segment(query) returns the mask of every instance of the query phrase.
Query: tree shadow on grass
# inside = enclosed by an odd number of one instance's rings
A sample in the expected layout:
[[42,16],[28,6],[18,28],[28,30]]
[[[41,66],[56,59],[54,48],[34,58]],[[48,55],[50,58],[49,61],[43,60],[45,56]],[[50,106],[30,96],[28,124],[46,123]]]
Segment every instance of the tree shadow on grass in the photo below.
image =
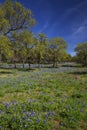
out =
[[10,70],[14,70],[13,69],[7,68],[0,68],[0,75],[5,74],[14,74],[14,72]]
[[11,70],[23,71],[25,72],[30,71],[28,72],[32,71],[35,71],[37,69],[35,68],[29,68],[31,69],[27,68],[0,68],[0,74],[14,74],[14,71],[12,73]]
[[87,70],[85,71],[80,71],[70,72],[69,74],[81,75],[83,75],[87,74]]
[[2,70],[4,71],[0,71],[0,74],[13,74],[13,72],[6,71]]
[[70,67],[81,68],[83,66],[81,65],[60,65],[63,67]]
[[29,69],[27,68],[17,68],[18,71],[26,71],[24,72],[29,71],[34,71],[36,69],[34,68]]

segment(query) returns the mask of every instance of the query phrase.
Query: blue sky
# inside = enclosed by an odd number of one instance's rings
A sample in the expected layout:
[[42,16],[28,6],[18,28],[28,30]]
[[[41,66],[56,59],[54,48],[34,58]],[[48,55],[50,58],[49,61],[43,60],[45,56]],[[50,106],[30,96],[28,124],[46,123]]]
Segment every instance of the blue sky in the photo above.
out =
[[[68,47],[67,51],[72,55],[74,55],[74,49],[77,44],[78,43],[82,42],[86,42],[87,40],[87,0],[16,0],[20,2],[24,5],[24,6],[31,9],[37,22],[37,24],[33,29],[34,33],[36,34],[40,32],[42,32],[46,34],[49,38],[56,37],[63,37],[67,42],[68,43]],[[1,2],[4,0],[0,0]]]

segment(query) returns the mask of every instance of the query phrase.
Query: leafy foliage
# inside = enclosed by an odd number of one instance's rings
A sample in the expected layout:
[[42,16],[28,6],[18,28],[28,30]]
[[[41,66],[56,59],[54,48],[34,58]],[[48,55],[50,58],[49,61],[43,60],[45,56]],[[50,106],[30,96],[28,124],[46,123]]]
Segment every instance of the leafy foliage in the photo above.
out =
[[85,65],[87,65],[87,42],[83,43],[78,44],[76,48],[75,47],[75,51],[77,52],[77,60]]
[[0,8],[0,19],[1,17],[0,22],[0,29],[3,35],[4,33],[5,35],[11,32],[12,31],[23,29],[29,28],[33,25],[35,24],[35,18],[34,20],[32,14],[31,10],[27,9],[24,7],[18,2],[11,2],[11,0],[6,0],[4,4],[4,6],[3,4]]
[[[11,58],[13,54],[13,52],[11,50],[11,43],[9,39],[7,38],[9,37],[3,36],[1,37],[0,38],[0,56],[1,60],[0,58],[1,61],[4,56],[7,60],[8,59]],[[4,60],[4,59],[3,58],[3,60]]]
[[61,61],[61,60],[64,56],[66,47],[67,47],[66,41],[64,39],[60,38],[54,38],[50,40],[50,44],[49,47],[51,55],[51,56],[53,63],[53,67],[57,67],[57,62],[60,61]]

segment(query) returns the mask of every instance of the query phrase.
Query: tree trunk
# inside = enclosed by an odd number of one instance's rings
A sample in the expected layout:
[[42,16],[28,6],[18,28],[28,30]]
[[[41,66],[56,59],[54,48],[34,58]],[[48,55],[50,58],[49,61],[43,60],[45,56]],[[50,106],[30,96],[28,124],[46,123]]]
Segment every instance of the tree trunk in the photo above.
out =
[[55,67],[55,63],[53,63],[53,69]]
[[53,63],[53,68],[56,68],[57,66],[56,62]]
[[87,56],[85,56],[85,61],[84,59],[85,63],[85,66],[87,66]]
[[16,68],[16,63],[14,63],[14,67],[16,70],[17,66]]
[[24,67],[24,60],[23,62],[23,69]]
[[57,67],[56,66],[56,59],[54,55],[53,64],[53,68]]
[[41,62],[40,52],[38,55],[38,68],[40,68],[40,60]]
[[86,67],[87,65],[87,55],[86,57]]
[[1,53],[0,55],[0,64],[1,62]]
[[40,63],[38,63],[38,68],[40,68]]
[[57,61],[56,64],[56,69],[58,66],[57,65]]
[[31,65],[32,64],[28,63],[29,65],[29,69],[31,69]]

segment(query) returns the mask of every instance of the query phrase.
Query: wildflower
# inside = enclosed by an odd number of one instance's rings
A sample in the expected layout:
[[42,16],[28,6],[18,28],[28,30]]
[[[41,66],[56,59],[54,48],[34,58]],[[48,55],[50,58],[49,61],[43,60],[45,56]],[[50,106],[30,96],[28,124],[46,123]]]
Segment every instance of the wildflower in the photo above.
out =
[[22,121],[20,119],[20,125],[22,125]]
[[27,128],[27,125],[25,125],[24,128]]
[[80,109],[80,112],[83,112],[83,109]]
[[23,120],[26,120],[27,116],[26,118],[26,114],[23,118]]
[[0,130],[2,127],[3,126],[0,126]]
[[46,124],[46,120],[45,119],[43,123]]
[[39,117],[36,121],[38,124],[40,121]]
[[59,123],[61,124],[59,125],[64,126],[64,123],[62,122]]
[[84,101],[82,104],[82,107],[85,107],[86,105]]
[[16,117],[15,116],[13,120],[14,120],[15,123],[16,121]]
[[29,112],[28,111],[27,116],[30,116],[31,114],[31,112]]
[[10,107],[10,103],[6,103],[5,105],[7,109]]
[[6,111],[0,110],[0,114],[4,114],[5,112]]
[[35,112],[31,112],[31,116],[34,117],[35,116]]
[[31,119],[28,119],[27,122],[31,122]]
[[51,112],[47,112],[46,117],[48,118],[50,116],[55,115],[55,113],[50,111]]
[[16,101],[12,101],[12,105],[16,105],[18,103]]
[[27,110],[22,110],[22,113],[25,113],[26,111]]

